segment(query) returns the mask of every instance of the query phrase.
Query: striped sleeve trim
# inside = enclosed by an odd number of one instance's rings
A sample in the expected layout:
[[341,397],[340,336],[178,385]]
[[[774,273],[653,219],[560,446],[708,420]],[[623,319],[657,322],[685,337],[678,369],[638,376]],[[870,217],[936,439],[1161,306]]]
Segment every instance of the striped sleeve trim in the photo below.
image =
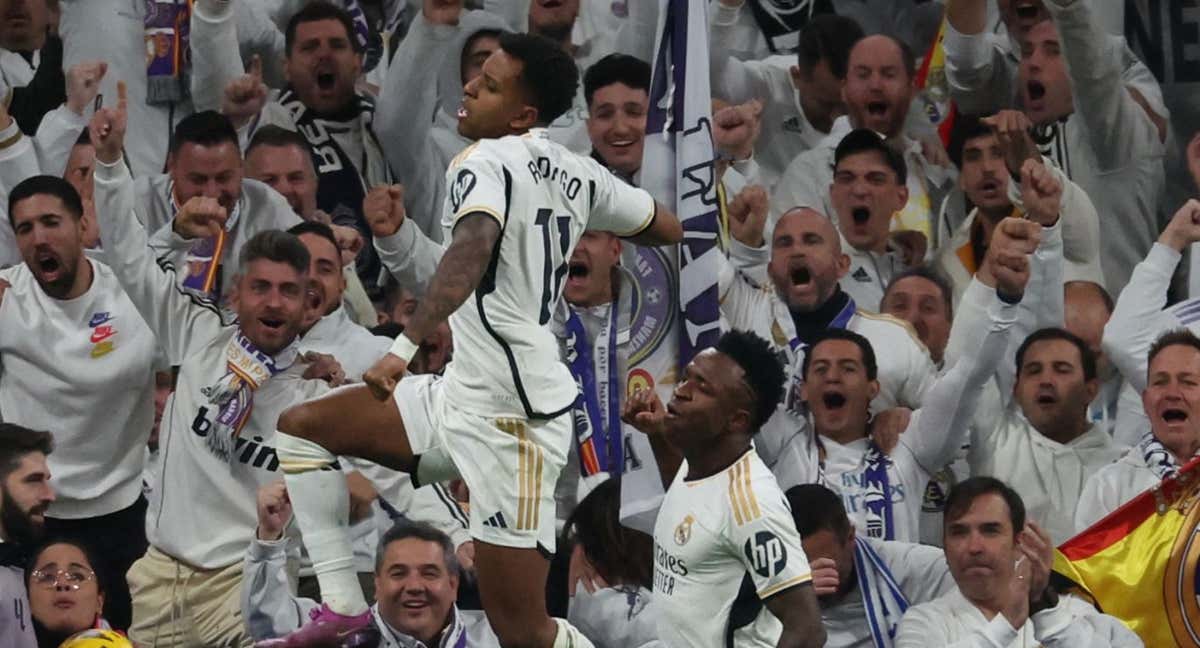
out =
[[728,494],[735,521],[739,527],[761,518],[762,513],[751,485],[750,478],[751,467],[748,453],[729,470],[729,479]]
[[657,204],[653,204],[646,218],[639,226],[628,232],[622,233],[617,233],[618,238],[630,238],[639,235],[652,225],[657,215]]
[[758,595],[760,599],[765,599],[785,590],[796,586],[811,582],[812,578],[811,572],[798,576],[758,591]]
[[8,149],[17,143],[22,139],[23,135],[18,129],[18,132],[12,136],[0,142],[0,150]]
[[463,162],[467,157],[479,147],[479,141],[471,144],[464,149],[456,156],[452,160],[448,168],[453,169]]
[[505,224],[505,217],[494,209],[487,207],[480,206],[476,207],[467,206],[462,208],[455,214],[454,221],[456,223],[463,217],[472,213],[480,213],[485,214],[495,219],[502,229]]

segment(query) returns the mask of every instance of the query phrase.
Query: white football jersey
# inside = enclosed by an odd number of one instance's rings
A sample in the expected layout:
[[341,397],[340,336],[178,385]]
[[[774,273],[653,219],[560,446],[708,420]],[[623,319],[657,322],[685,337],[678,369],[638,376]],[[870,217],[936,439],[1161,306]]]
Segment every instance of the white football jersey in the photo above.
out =
[[692,481],[685,480],[688,462],[684,461],[662,502],[655,526],[654,599],[661,612],[658,624],[659,638],[670,648],[775,647],[783,625],[760,602],[775,594],[810,581],[811,572],[788,505],[771,472],[752,448],[729,468],[708,477]]
[[473,295],[450,318],[455,355],[446,372],[447,387],[454,403],[481,415],[514,414],[534,418],[550,418],[567,411],[576,400],[577,386],[560,358],[559,343],[548,327],[565,283],[570,255],[585,230],[608,231],[623,237],[637,235],[651,224],[655,211],[654,199],[644,190],[627,185],[594,160],[574,153],[547,138],[544,129],[535,129],[523,135],[480,141],[464,150],[447,169],[447,196],[443,214],[444,239],[449,241],[458,219],[470,213],[484,213],[499,222],[502,231],[487,271]]

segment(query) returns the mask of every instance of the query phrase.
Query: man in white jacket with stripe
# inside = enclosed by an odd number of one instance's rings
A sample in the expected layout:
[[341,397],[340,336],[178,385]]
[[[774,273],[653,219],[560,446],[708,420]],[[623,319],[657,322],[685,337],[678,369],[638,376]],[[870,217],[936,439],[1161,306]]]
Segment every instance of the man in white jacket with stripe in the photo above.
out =
[[[135,188],[121,154],[127,120],[127,98],[123,83],[118,85],[118,108],[98,111],[89,129],[97,151],[95,179],[96,212],[115,276],[160,342],[171,364],[180,366],[176,390],[167,406],[160,434],[165,479],[150,505],[150,549],[127,574],[133,599],[132,640],[150,646],[246,645],[249,641],[240,616],[234,613],[241,587],[241,556],[256,524],[255,494],[261,485],[278,478],[279,462],[273,447],[277,417],[286,407],[323,394],[328,389],[323,382],[304,379],[305,365],[297,361],[297,339],[302,323],[309,254],[294,236],[276,231],[261,232],[243,246],[241,269],[236,285],[238,324],[228,325],[214,305],[180,289],[169,261],[155,261],[135,212]],[[198,197],[182,205],[177,220],[193,228],[219,228],[227,215],[216,200]]]

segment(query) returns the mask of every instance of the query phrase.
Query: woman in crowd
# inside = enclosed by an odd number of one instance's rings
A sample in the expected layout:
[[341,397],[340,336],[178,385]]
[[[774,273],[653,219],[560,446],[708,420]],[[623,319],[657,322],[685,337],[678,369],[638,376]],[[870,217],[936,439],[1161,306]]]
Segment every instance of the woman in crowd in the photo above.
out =
[[78,541],[66,539],[53,539],[43,544],[33,555],[26,577],[30,606],[39,648],[58,648],[63,641],[81,631],[93,628],[109,628],[103,617],[104,584],[94,568],[94,563],[87,549]]

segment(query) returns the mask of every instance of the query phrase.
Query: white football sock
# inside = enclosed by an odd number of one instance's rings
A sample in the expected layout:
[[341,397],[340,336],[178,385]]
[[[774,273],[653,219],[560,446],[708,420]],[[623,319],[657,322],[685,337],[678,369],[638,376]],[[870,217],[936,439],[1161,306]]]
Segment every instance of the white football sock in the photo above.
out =
[[557,625],[558,629],[553,646],[553,648],[595,648],[593,643],[566,620],[561,618],[553,618]]
[[358,615],[368,610],[356,573],[348,522],[349,512],[349,494],[344,473],[333,467],[337,458],[315,442],[277,432],[276,447],[290,500],[320,587],[322,601],[334,612],[348,616]]

